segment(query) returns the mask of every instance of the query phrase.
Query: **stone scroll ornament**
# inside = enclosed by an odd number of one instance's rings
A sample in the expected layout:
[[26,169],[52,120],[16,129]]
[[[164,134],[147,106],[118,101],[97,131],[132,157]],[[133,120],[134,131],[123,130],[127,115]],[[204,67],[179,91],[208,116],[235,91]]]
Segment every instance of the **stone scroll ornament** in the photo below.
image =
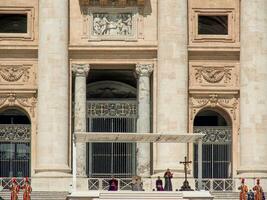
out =
[[93,35],[96,36],[124,36],[131,35],[133,34],[133,30],[132,13],[94,13],[93,16]]

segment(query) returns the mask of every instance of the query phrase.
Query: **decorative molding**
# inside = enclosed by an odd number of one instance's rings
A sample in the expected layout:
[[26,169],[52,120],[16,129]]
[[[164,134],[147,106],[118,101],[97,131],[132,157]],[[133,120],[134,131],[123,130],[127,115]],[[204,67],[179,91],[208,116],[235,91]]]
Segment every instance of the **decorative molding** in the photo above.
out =
[[211,94],[209,95],[200,95],[190,96],[189,101],[190,116],[190,120],[193,120],[196,114],[201,110],[205,108],[214,108],[218,107],[223,109],[227,111],[234,121],[235,120],[237,119],[237,114],[239,109],[238,107],[239,103],[239,99],[234,95],[223,95]]
[[90,65],[88,64],[72,64],[72,70],[76,77],[77,76],[87,76],[88,73],[90,69]]
[[195,89],[216,89],[221,90],[221,88],[224,88],[224,90],[239,90],[239,64],[237,63],[228,64],[224,63],[220,63],[216,62],[216,64],[203,62],[191,62],[189,65],[189,88],[190,90]]
[[[6,81],[9,82],[16,82],[21,80],[21,82],[28,82],[30,77],[29,76],[30,72],[29,71],[30,67],[25,66],[21,65],[5,65],[0,67],[0,78],[1,78]],[[1,79],[0,80],[1,83]]]
[[118,6],[122,7],[127,6],[144,6],[145,4],[145,0],[80,0],[81,4],[81,5],[86,6]]
[[129,118],[137,118],[137,102],[135,101],[87,101],[87,116],[90,118],[112,118],[116,117]]
[[11,93],[7,94],[0,94],[0,109],[4,107],[12,107],[16,106],[20,107],[24,109],[34,118],[35,116],[35,111],[37,100],[36,94],[22,94]]
[[139,11],[138,7],[114,8],[107,8],[87,7],[83,9],[83,34],[82,38],[87,39],[90,41],[121,41],[119,40],[126,41],[135,41],[144,34],[139,34],[139,29],[141,29],[139,25],[140,18]]
[[137,64],[136,67],[136,73],[140,76],[150,76],[150,75],[153,71],[153,64]]
[[4,88],[7,89],[17,89],[22,87],[26,89],[27,88],[35,88],[36,86],[36,69],[34,64],[32,63],[27,63],[21,64],[14,62],[6,62],[2,61],[0,65],[0,86],[6,87]]
[[219,83],[223,80],[224,83],[228,83],[231,79],[231,72],[232,70],[228,68],[224,68],[208,67],[200,67],[196,69],[195,77],[197,82],[202,83],[204,80],[209,83]]

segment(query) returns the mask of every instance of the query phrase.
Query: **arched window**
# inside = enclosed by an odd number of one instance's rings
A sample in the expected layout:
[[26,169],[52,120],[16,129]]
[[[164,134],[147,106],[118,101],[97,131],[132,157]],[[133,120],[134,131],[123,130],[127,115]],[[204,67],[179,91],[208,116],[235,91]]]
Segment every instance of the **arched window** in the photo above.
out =
[[[197,114],[194,120],[194,132],[197,133],[201,132],[207,135],[203,138],[203,149],[202,153],[203,165],[203,169],[202,173],[204,178],[216,179],[225,178],[230,178],[232,175],[232,130],[230,120],[226,117],[224,117],[222,112],[218,112],[211,110],[203,110]],[[197,163],[198,157],[197,144],[194,144],[194,177],[198,177],[198,172]]]
[[30,177],[30,153],[31,127],[29,118],[21,111],[17,109],[7,109],[1,112],[0,113],[0,177]]
[[[94,132],[136,132],[137,109],[136,94],[136,79],[133,75],[133,71],[107,70],[96,70],[89,73],[89,83],[87,86],[87,131]],[[135,174],[136,163],[135,160],[135,143],[91,143],[87,145],[87,173],[89,177],[108,177],[113,174],[117,177],[130,177]]]

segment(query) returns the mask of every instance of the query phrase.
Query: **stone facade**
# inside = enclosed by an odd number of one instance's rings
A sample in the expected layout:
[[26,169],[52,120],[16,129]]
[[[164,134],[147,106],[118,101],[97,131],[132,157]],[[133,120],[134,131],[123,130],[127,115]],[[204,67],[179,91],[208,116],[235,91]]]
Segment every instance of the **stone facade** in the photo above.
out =
[[[0,5],[0,14],[22,13],[27,15],[27,33],[19,34],[0,33],[0,111],[13,107],[23,110],[31,120],[31,176],[35,190],[68,190],[72,174],[72,131],[86,131],[86,81],[92,70],[130,70],[136,79],[138,108],[137,132],[182,133],[193,132],[194,118],[203,110],[213,110],[222,115],[232,127],[232,178],[237,180],[241,177],[247,177],[251,186],[257,177],[267,178],[267,148],[266,123],[267,109],[265,101],[267,93],[266,89],[267,39],[267,0],[250,1],[228,0],[114,0],[30,0],[26,1],[14,0],[1,0]],[[178,177],[182,177],[183,167],[178,164],[186,155],[193,160],[193,145],[189,144],[137,144],[137,172],[145,177],[156,176],[163,173],[167,168],[171,168]],[[228,34],[222,35],[199,34],[199,16],[226,16]],[[79,145],[77,149],[77,173],[79,184],[86,184],[86,145]],[[267,190],[267,183],[265,178],[262,183]]]

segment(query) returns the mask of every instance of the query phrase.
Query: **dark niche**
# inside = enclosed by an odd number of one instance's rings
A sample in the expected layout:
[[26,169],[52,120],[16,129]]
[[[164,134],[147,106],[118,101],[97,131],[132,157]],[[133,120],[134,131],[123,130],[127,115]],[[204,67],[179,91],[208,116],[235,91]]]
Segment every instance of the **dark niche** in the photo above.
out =
[[215,16],[211,16],[199,15],[198,18],[198,34],[209,35],[227,35],[228,33],[228,16],[226,15]]
[[5,14],[1,13],[0,16],[0,33],[27,33],[27,14]]

